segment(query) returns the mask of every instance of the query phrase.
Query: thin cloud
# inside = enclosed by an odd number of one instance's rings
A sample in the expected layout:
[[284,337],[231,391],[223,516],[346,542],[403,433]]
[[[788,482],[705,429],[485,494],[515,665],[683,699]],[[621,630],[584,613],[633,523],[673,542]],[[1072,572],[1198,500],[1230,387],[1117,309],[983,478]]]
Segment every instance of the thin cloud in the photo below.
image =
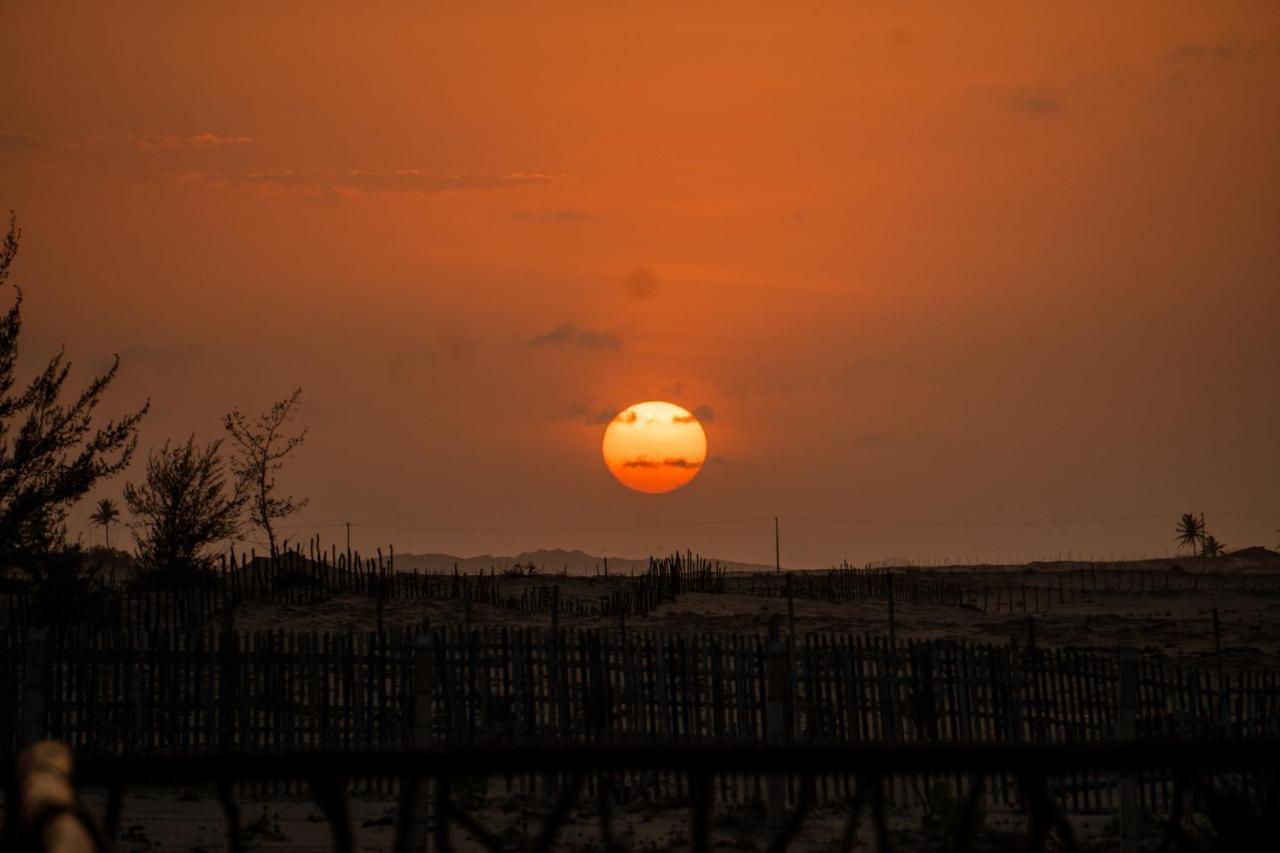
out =
[[1179,63],[1225,63],[1238,61],[1247,58],[1253,54],[1255,46],[1237,41],[1228,41],[1210,44],[1196,43],[1186,43],[1176,46],[1168,55],[1170,60]]
[[604,425],[613,421],[615,416],[620,417],[626,414],[631,414],[634,420],[634,412],[629,412],[618,413],[616,409],[611,407],[594,407],[586,403],[579,403],[570,407],[568,414],[571,418],[576,419],[587,425]]
[[147,182],[162,180],[170,183],[187,185],[200,184],[255,188],[265,192],[291,192],[326,195],[336,198],[386,194],[420,194],[433,195],[453,193],[506,190],[548,184],[556,179],[548,175],[514,173],[503,175],[470,174],[464,175],[432,175],[414,170],[385,173],[359,171],[343,174],[283,170],[245,173],[223,172],[188,172],[144,177]]
[[414,193],[437,194],[444,193],[512,189],[553,183],[555,179],[549,175],[520,173],[496,174],[434,175],[414,170],[403,170],[391,173],[357,171],[344,178],[335,179],[332,184],[339,189],[348,189],[360,193]]
[[661,462],[641,457],[624,461],[621,465],[625,468],[643,469],[650,470],[661,468],[673,468],[689,470],[701,468],[702,462],[679,457],[664,458]]
[[1063,107],[1061,99],[1056,95],[1043,89],[1021,88],[1010,94],[1007,100],[1008,106],[1014,111],[1028,116],[1041,118],[1054,116],[1061,112]]
[[852,443],[857,446],[866,447],[878,447],[900,444],[903,438],[900,434],[890,431],[865,430],[852,434]]
[[130,138],[139,150],[147,151],[178,148],[195,149],[208,149],[252,143],[251,137],[239,135],[233,136],[225,136],[214,133],[205,132],[191,135],[131,135]]
[[17,161],[34,153],[46,147],[44,140],[30,134],[19,132],[0,132],[0,164]]
[[632,297],[642,299],[651,296],[656,290],[658,282],[652,271],[647,268],[637,268],[628,273],[624,280],[624,287],[627,294]]
[[710,406],[702,405],[695,408],[695,409],[690,415],[674,415],[671,422],[677,424],[715,421],[715,412]]
[[511,219],[515,222],[560,225],[571,225],[589,221],[594,218],[590,214],[571,208],[563,209],[548,209],[540,211],[519,211],[512,214]]
[[583,328],[571,323],[565,323],[550,331],[532,338],[528,343],[532,346],[542,347],[547,346],[569,346],[597,350],[618,350],[622,346],[619,339],[614,333]]

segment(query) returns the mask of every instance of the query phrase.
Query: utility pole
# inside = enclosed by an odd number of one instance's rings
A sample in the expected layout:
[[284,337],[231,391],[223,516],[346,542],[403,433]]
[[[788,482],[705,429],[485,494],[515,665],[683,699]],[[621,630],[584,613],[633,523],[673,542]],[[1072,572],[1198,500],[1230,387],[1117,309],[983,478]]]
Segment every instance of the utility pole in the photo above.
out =
[[780,551],[779,528],[779,520],[777,516],[775,516],[775,567],[776,573],[780,573]]

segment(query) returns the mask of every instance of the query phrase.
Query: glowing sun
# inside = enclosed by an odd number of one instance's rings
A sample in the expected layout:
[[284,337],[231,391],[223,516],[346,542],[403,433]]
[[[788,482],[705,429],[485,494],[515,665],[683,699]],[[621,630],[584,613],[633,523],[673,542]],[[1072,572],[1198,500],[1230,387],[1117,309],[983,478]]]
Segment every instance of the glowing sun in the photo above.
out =
[[619,482],[634,490],[652,494],[668,492],[687,484],[699,473],[706,459],[707,443],[705,431],[695,416],[684,408],[663,401],[646,401],[629,406],[614,417],[606,429],[602,445],[604,460],[610,471]]

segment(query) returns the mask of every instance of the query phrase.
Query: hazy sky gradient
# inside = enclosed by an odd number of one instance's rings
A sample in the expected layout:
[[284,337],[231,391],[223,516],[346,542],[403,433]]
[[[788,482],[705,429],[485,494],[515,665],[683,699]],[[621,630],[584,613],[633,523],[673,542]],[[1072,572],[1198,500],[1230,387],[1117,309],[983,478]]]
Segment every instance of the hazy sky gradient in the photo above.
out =
[[[431,4],[384,4],[356,15],[347,4],[131,4],[7,3],[0,15],[0,206],[16,210],[25,233],[15,277],[26,289],[26,367],[65,342],[81,380],[119,351],[124,367],[108,406],[118,412],[151,397],[143,448],[192,432],[212,439],[227,408],[256,409],[302,385],[310,438],[285,483],[312,502],[300,522],[499,528],[614,526],[760,516],[957,520],[1068,519],[1170,513],[1169,519],[1071,527],[911,528],[784,522],[784,561],[797,566],[841,560],[1161,552],[1171,548],[1176,512],[1280,512],[1280,4],[1154,2],[1063,7],[957,4]],[[631,403],[658,397],[701,411],[712,456],[690,487],[658,497],[625,492],[601,463],[602,418]],[[357,545],[471,553],[559,545],[630,555],[685,545],[734,558],[772,560],[772,525],[601,533],[446,533],[357,529]],[[1280,518],[1210,517],[1210,529],[1231,546],[1280,542]]]

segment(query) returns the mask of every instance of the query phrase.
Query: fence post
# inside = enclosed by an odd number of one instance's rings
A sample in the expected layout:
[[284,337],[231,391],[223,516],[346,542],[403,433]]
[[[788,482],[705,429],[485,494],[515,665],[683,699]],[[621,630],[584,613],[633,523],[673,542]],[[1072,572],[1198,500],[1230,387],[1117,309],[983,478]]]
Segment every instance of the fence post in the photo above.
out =
[[893,583],[893,573],[890,571],[885,574],[885,584],[888,612],[888,622],[889,642],[891,647],[896,646],[896,626],[894,596]]
[[229,750],[233,746],[235,734],[234,716],[238,705],[237,689],[238,681],[238,638],[234,630],[232,613],[230,609],[224,611],[223,627],[221,634],[219,692],[220,704],[219,727],[220,746],[224,750]]
[[551,607],[551,632],[554,637],[558,636],[559,624],[560,584],[553,585]]
[[433,657],[434,650],[432,632],[429,626],[424,626],[424,630],[417,635],[415,642],[414,671],[414,746],[419,747],[429,746],[432,738]]
[[47,713],[47,650],[48,628],[30,628],[27,632],[24,650],[24,672],[22,718],[22,744],[27,745],[43,739],[46,733]]
[[1213,607],[1212,612],[1212,619],[1217,679],[1217,722],[1223,735],[1229,733],[1230,727],[1230,711],[1228,699],[1227,686],[1222,654],[1221,631],[1218,607]]
[[[781,748],[790,739],[785,727],[787,699],[791,677],[787,644],[781,639],[779,622],[776,618],[771,621],[767,649],[767,727],[766,738],[768,747]],[[767,779],[767,816],[769,840],[777,839],[785,822],[786,810],[785,781],[783,775],[773,774]]]
[[[1121,651],[1118,708],[1115,736],[1119,741],[1133,741],[1136,737],[1136,719],[1137,715],[1139,663],[1138,652],[1132,648]],[[1126,771],[1120,775],[1120,817],[1121,853],[1136,853],[1138,849],[1138,811],[1136,777],[1134,771]]]
[[[432,742],[434,657],[433,632],[424,619],[423,631],[416,636],[414,659],[413,746],[420,749],[429,746]],[[409,812],[412,825],[407,828],[408,850],[426,850],[432,798],[429,779],[416,780],[401,780],[406,787],[405,796],[417,797],[417,801]]]

